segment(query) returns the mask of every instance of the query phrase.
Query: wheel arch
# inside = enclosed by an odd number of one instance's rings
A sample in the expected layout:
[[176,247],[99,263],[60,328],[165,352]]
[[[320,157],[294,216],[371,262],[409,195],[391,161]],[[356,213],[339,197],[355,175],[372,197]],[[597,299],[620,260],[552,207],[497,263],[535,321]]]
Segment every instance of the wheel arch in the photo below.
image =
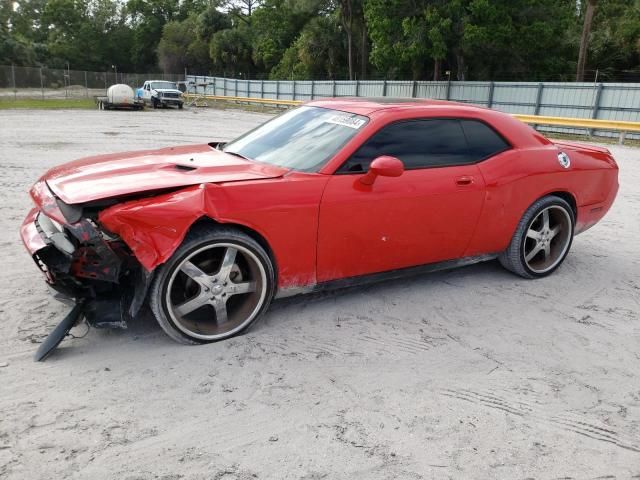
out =
[[[171,257],[154,269],[152,282],[147,293],[147,301],[153,314],[163,330],[173,339],[181,343],[189,344],[206,343],[225,339],[245,331],[266,311],[277,289],[275,266],[271,256],[271,250],[266,240],[261,234],[246,226],[231,222],[221,222],[204,213],[183,229],[184,238]],[[222,297],[251,292],[253,298],[250,313],[243,313],[243,306],[235,310],[240,316],[237,321],[230,317],[233,323],[229,329],[223,331],[194,328],[184,323],[179,313],[172,312],[171,306],[177,304],[168,296],[177,270],[185,262],[211,247],[223,247],[226,251],[228,246],[237,251],[244,251],[248,262],[254,261],[259,267],[259,272],[253,272],[262,278],[261,287],[241,292],[226,283],[234,281],[229,272],[210,275],[209,282],[201,283],[200,292],[208,292],[191,294],[187,299],[205,298],[204,303],[208,303],[215,308],[215,321],[219,326],[220,312],[223,311],[223,322],[227,322],[227,313],[230,306]],[[254,284],[258,277],[243,280]],[[195,266],[196,276],[200,277],[202,273]],[[197,309],[204,305],[200,304],[193,307]],[[220,264],[220,273],[225,263]],[[224,306],[220,311],[220,305]]]
[[[498,257],[500,262],[505,268],[526,279],[538,278],[549,274],[559,267],[568,253],[575,233],[576,202],[572,194],[566,191],[560,190],[546,193],[531,203],[524,212],[513,233],[509,245]],[[530,252],[534,255],[530,258],[526,258],[526,241],[530,236],[528,232],[533,229],[533,223],[544,210],[552,207],[559,208],[566,213],[562,217],[571,224],[571,216],[564,205],[559,203],[558,198],[566,203],[573,214],[573,225],[569,225],[569,234],[565,239],[558,257],[552,260],[552,264],[547,266],[543,265],[537,270],[528,263],[534,259],[544,246],[545,251],[543,261],[547,262],[552,248],[551,239],[555,236],[548,237],[550,230],[543,232],[544,228],[549,228],[548,224],[537,233],[542,236],[534,237],[535,244]],[[549,216],[547,216],[546,222],[549,222]],[[562,228],[556,232],[562,233]]]
[[[554,196],[558,197],[566,201],[570,206],[572,210],[574,217],[574,225],[577,221],[577,216],[578,212],[576,200],[573,194],[567,190],[554,190],[546,193],[536,198],[529,202],[521,212],[518,221],[522,218],[531,206],[545,197]],[[517,221],[510,233],[509,239],[511,239],[515,233],[517,228]]]
[[578,214],[577,203],[575,196],[567,190],[556,190],[558,191],[553,191],[546,194],[538,198],[530,204],[533,205],[537,201],[547,196],[556,196],[566,201],[570,206],[572,210],[574,217],[574,223],[576,223]]
[[[278,284],[278,266],[276,258],[272,248],[264,236],[254,229],[242,224],[229,222],[224,223],[220,222],[209,216],[203,215],[195,220],[184,232],[184,235],[181,243],[184,242],[184,238],[193,230],[199,228],[222,226],[234,228],[246,234],[258,243],[265,251],[269,257],[272,263],[274,272],[276,285]],[[142,273],[135,280],[133,284],[134,294],[134,300],[131,305],[129,314],[132,318],[136,316],[143,304],[147,299],[150,287],[158,271],[159,264],[152,269]],[[141,264],[141,273],[146,271]]]
[[250,237],[258,243],[267,253],[273,264],[276,277],[276,284],[278,277],[278,264],[274,252],[266,238],[258,231],[244,224],[231,222],[221,222],[207,215],[203,215],[193,222],[186,231],[186,235],[195,228],[223,226],[237,229]]

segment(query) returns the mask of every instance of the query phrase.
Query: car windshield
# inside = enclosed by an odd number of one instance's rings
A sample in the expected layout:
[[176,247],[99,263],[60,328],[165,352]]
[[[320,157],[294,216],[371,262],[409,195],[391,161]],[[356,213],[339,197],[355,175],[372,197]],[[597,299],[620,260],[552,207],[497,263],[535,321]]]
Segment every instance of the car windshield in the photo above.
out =
[[156,82],[152,82],[151,84],[151,88],[154,89],[172,89],[176,91],[177,87],[176,83],[165,81],[158,81]]
[[286,112],[267,122],[226,145],[223,150],[228,153],[239,155],[256,161],[284,167],[295,170],[314,172],[318,170],[369,121],[367,117],[331,109],[304,106]]

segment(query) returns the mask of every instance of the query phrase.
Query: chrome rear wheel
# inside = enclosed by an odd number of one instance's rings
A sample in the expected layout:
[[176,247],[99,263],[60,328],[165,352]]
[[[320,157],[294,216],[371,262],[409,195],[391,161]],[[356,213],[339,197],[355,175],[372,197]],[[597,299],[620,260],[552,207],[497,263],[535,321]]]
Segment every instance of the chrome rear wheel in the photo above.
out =
[[538,274],[542,274],[552,269],[561,262],[571,242],[572,230],[572,220],[566,209],[560,206],[555,205],[543,209],[531,222],[525,235],[523,248],[525,261],[530,270]]
[[528,208],[517,226],[509,246],[499,257],[501,264],[509,270],[525,278],[539,278],[550,274],[561,265],[569,251],[573,239],[575,218],[571,205],[564,199],[554,195],[549,195],[538,200]]

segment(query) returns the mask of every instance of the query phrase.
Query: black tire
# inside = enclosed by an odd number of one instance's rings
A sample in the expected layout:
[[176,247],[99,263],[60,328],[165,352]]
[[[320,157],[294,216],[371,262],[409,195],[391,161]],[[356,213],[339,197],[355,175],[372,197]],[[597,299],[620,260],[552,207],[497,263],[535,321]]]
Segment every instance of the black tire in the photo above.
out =
[[183,104],[181,103],[178,104],[178,109],[182,110],[183,108]]
[[[276,289],[276,277],[273,262],[262,246],[248,235],[236,229],[223,226],[196,226],[189,233],[181,245],[167,262],[158,268],[149,292],[149,303],[152,311],[161,327],[170,338],[182,344],[198,344],[215,342],[241,334],[255,324],[268,308]],[[205,261],[209,261],[205,255],[219,248],[234,250],[241,255],[240,259],[233,260],[232,267],[238,270],[237,275],[242,275],[239,264],[256,262],[254,267],[246,268],[245,276],[250,277],[250,268],[260,273],[253,278],[245,278],[246,284],[254,283],[255,291],[243,293],[230,293],[224,302],[224,325],[230,324],[227,331],[218,330],[218,307],[206,303],[181,317],[177,314],[176,309],[198,297],[207,297],[214,293],[204,293],[202,286],[189,275],[184,274],[184,262],[195,264],[198,256],[205,256]],[[231,299],[240,297],[235,314],[229,306],[229,320],[227,320],[227,309]],[[207,273],[206,279],[211,280],[222,272],[225,257],[220,260],[218,273]],[[174,295],[181,295],[185,297],[179,306],[171,302]],[[255,306],[251,304],[247,307],[241,303],[260,296]],[[186,295],[188,283],[195,288],[196,294]],[[181,291],[177,281],[184,277],[186,287]],[[194,320],[187,318],[195,313],[201,318]],[[229,278],[229,284],[239,286],[234,280]],[[243,321],[244,312],[251,308],[250,315],[245,316]],[[200,263],[198,267],[205,271],[204,264]],[[219,296],[227,296],[218,292]],[[231,318],[234,314],[238,319]]]
[[156,99],[154,98],[152,98],[152,108],[154,109],[158,109],[159,107],[158,108],[158,103]]
[[[574,233],[575,217],[572,207],[563,199],[553,195],[549,195],[538,200],[527,209],[520,221],[513,236],[509,246],[499,257],[500,263],[508,270],[524,278],[531,279],[544,277],[554,272],[563,262],[570,249]],[[552,236],[552,231],[544,235],[543,231],[549,231],[550,219],[551,215],[555,216],[557,225],[560,229]],[[546,211],[546,229],[542,225]],[[532,234],[541,237],[533,239]],[[539,223],[541,232],[537,230]]]

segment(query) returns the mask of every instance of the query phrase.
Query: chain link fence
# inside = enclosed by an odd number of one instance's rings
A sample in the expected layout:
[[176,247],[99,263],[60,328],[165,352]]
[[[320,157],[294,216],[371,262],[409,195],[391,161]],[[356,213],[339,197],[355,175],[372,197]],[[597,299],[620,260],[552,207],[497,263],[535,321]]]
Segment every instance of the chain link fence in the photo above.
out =
[[51,69],[44,67],[34,67],[0,66],[0,98],[78,98],[104,95],[109,86],[117,83],[126,84],[135,89],[142,86],[144,81],[153,79],[175,81],[184,81],[184,74],[144,73],[127,73],[111,71],[105,72],[97,72],[62,69]]

